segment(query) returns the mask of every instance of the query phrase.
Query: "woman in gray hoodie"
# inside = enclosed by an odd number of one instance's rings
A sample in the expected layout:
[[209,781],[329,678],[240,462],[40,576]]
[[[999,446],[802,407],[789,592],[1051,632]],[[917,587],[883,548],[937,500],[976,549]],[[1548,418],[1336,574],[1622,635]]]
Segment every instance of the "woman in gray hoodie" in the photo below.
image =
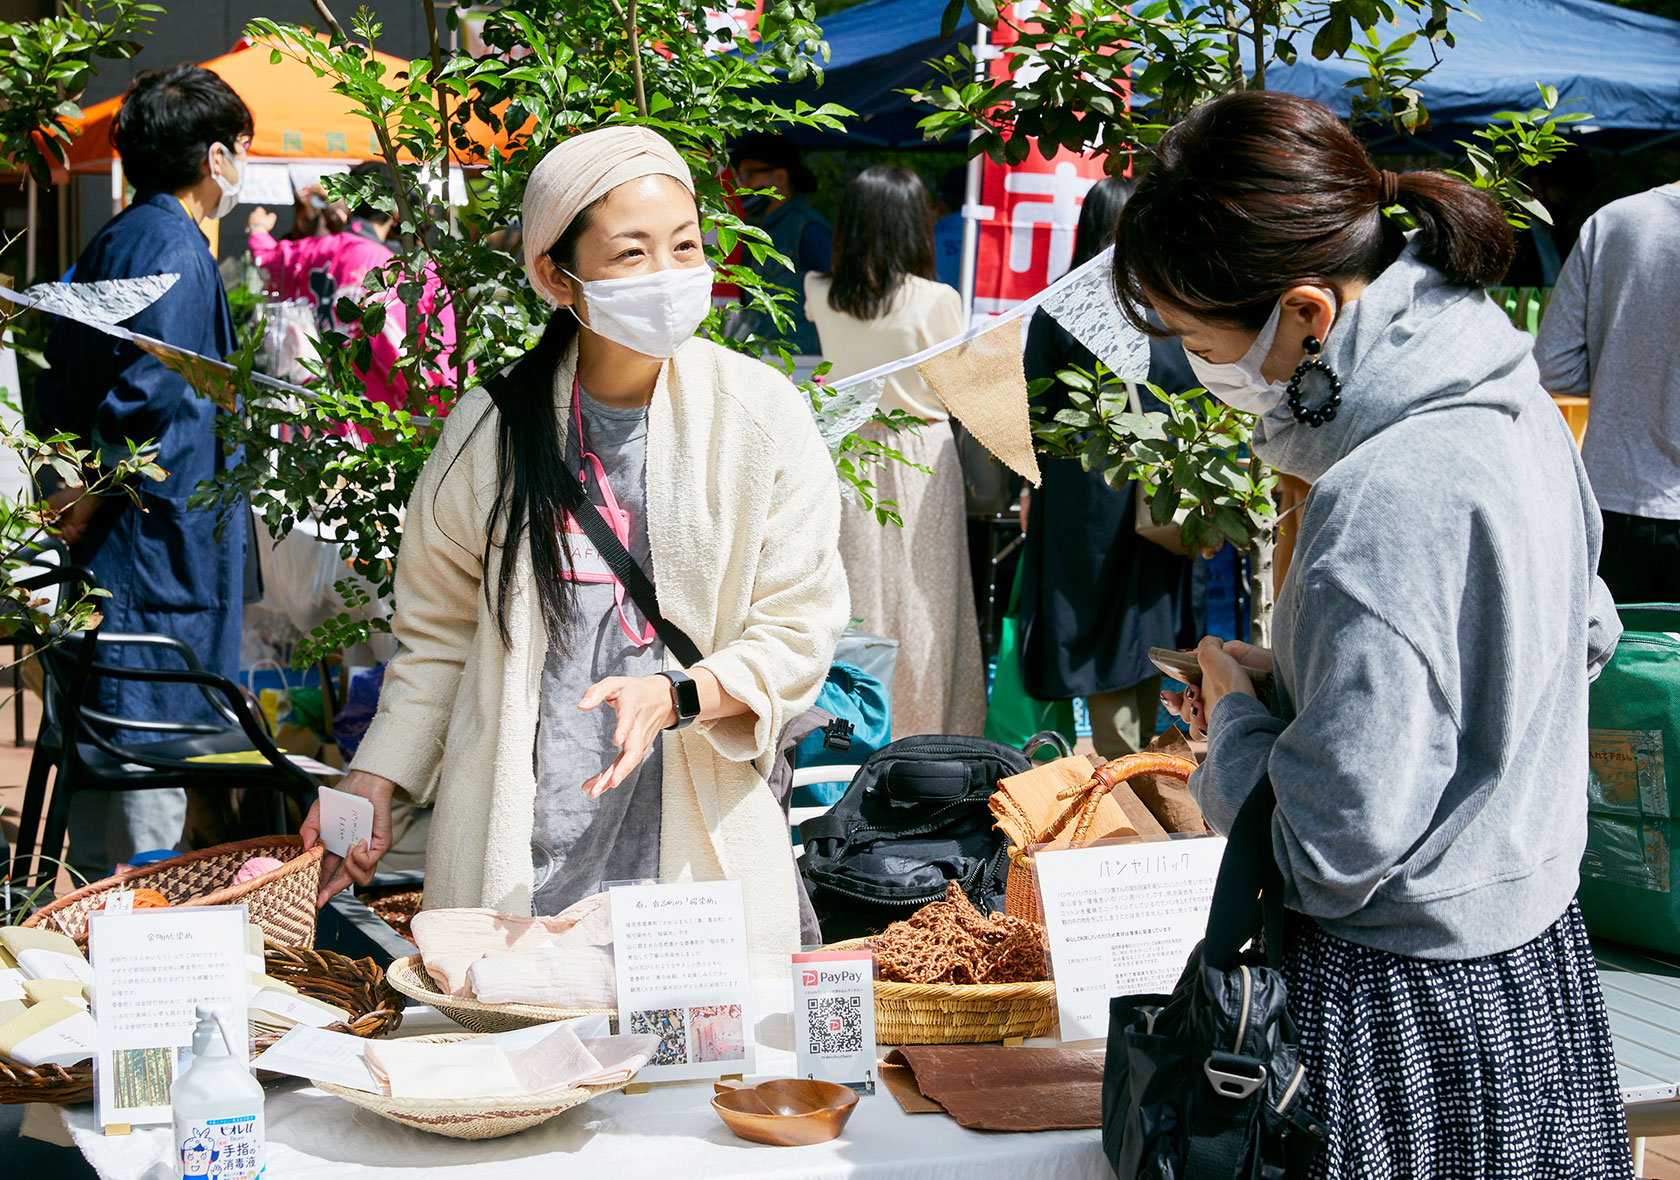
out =
[[[1276,605],[1274,651],[1204,640],[1202,686],[1168,702],[1209,738],[1208,758],[1189,785],[1214,828],[1228,827],[1248,793],[1269,772],[1277,799],[1272,840],[1293,918],[1284,952],[1290,1005],[1307,1055],[1315,1105],[1332,1128],[1314,1174],[1357,1178],[1630,1177],[1631,1167],[1608,1027],[1587,935],[1574,900],[1586,830],[1587,684],[1612,651],[1619,627],[1597,570],[1601,519],[1565,423],[1541,390],[1530,342],[1483,293],[1511,261],[1511,233],[1493,200],[1454,176],[1378,171],[1351,133],[1324,107],[1292,96],[1254,91],[1203,105],[1168,134],[1120,222],[1115,256],[1118,297],[1139,329],[1152,306],[1214,396],[1258,416],[1253,449],[1266,463],[1311,482],[1294,558]],[[1273,665],[1277,692],[1272,710],[1258,701],[1238,661]]]

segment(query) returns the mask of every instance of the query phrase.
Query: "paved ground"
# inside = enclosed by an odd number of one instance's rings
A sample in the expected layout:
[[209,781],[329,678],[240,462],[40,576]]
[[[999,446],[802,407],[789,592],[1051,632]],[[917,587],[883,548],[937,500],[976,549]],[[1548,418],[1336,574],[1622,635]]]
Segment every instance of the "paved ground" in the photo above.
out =
[[[8,1165],[30,1165],[27,1171],[15,1171],[15,1175],[52,1175],[60,1180],[79,1180],[93,1175],[76,1151],[19,1140],[17,1130],[22,1108],[0,1106],[0,1161]],[[0,710],[0,806],[4,812],[0,825],[9,843],[16,834],[17,812],[21,804],[32,748],[28,740],[22,748],[11,744],[13,725],[9,699]],[[1644,1175],[1652,1180],[1680,1180],[1680,1137],[1652,1140],[1648,1143]],[[38,724],[39,708],[35,696],[25,694],[25,732],[31,739]],[[1080,749],[1084,751],[1089,743],[1081,742]]]

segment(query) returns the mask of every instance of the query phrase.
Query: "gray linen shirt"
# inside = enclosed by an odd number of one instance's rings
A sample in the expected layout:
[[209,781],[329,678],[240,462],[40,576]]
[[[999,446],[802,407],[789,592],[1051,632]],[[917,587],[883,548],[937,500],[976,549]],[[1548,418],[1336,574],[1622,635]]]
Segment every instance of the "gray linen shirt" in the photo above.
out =
[[1680,520],[1680,185],[1670,184],[1612,202],[1587,220],[1561,274],[1539,332],[1535,353],[1545,388],[1553,394],[1591,396],[1591,410],[1581,452],[1597,501],[1603,510],[1649,518]]
[[[618,752],[612,741],[617,713],[607,704],[585,713],[576,704],[591,685],[609,676],[641,677],[655,674],[663,668],[663,643],[634,644],[621,625],[612,583],[574,582],[574,614],[565,651],[549,650],[542,673],[535,757],[537,785],[532,842],[533,914],[550,915],[599,890],[603,882],[657,876],[660,829],[663,737],[657,739],[647,759],[622,784],[591,800],[580,785],[610,764]],[[585,441],[604,467],[611,490],[630,520],[629,552],[652,578],[646,512],[647,408],[616,409],[579,394]],[[627,595],[624,609],[634,631],[645,635],[648,625]],[[575,473],[582,463],[577,441],[568,437],[567,465]],[[589,499],[596,505],[604,502],[591,470]]]

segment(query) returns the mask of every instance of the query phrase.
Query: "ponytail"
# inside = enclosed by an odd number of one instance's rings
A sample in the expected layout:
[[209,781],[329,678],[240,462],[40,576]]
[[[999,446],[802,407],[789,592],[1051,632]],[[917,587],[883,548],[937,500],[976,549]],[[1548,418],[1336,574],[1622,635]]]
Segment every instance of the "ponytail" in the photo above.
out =
[[[578,321],[569,309],[557,308],[551,315],[540,339],[493,387],[492,396],[498,409],[497,492],[489,512],[483,568],[498,568],[494,597],[487,578],[483,587],[504,647],[511,649],[510,610],[516,562],[510,558],[528,537],[537,597],[551,650],[564,651],[575,604],[571,591],[572,558],[562,530],[565,518],[584,506],[583,488],[566,465],[561,422],[554,405],[553,375],[578,335]],[[593,204],[575,216],[547,255],[559,266],[576,268],[575,247],[590,220]],[[493,566],[494,551],[498,546],[495,523],[506,513],[506,529],[500,541],[502,560]]]
[[1494,198],[1463,179],[1437,170],[1399,173],[1396,202],[1412,216],[1416,226],[1420,259],[1446,274],[1455,284],[1485,286],[1500,283],[1513,261],[1516,246],[1510,225]]

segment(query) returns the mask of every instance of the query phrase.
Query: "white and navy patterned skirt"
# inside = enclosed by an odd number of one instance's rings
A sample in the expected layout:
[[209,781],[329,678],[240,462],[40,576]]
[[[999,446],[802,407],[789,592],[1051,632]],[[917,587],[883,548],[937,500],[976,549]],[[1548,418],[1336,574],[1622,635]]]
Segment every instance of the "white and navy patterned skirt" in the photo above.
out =
[[1577,906],[1573,902],[1561,918],[1536,939],[1507,952],[1465,961],[1423,960],[1367,948],[1330,935],[1309,920],[1292,921],[1285,957],[1289,1009],[1307,1058],[1314,1108],[1333,1128],[1312,1170],[1326,1180],[1600,1180],[1629,1180],[1632,1168],[1609,1028],[1588,936]]

